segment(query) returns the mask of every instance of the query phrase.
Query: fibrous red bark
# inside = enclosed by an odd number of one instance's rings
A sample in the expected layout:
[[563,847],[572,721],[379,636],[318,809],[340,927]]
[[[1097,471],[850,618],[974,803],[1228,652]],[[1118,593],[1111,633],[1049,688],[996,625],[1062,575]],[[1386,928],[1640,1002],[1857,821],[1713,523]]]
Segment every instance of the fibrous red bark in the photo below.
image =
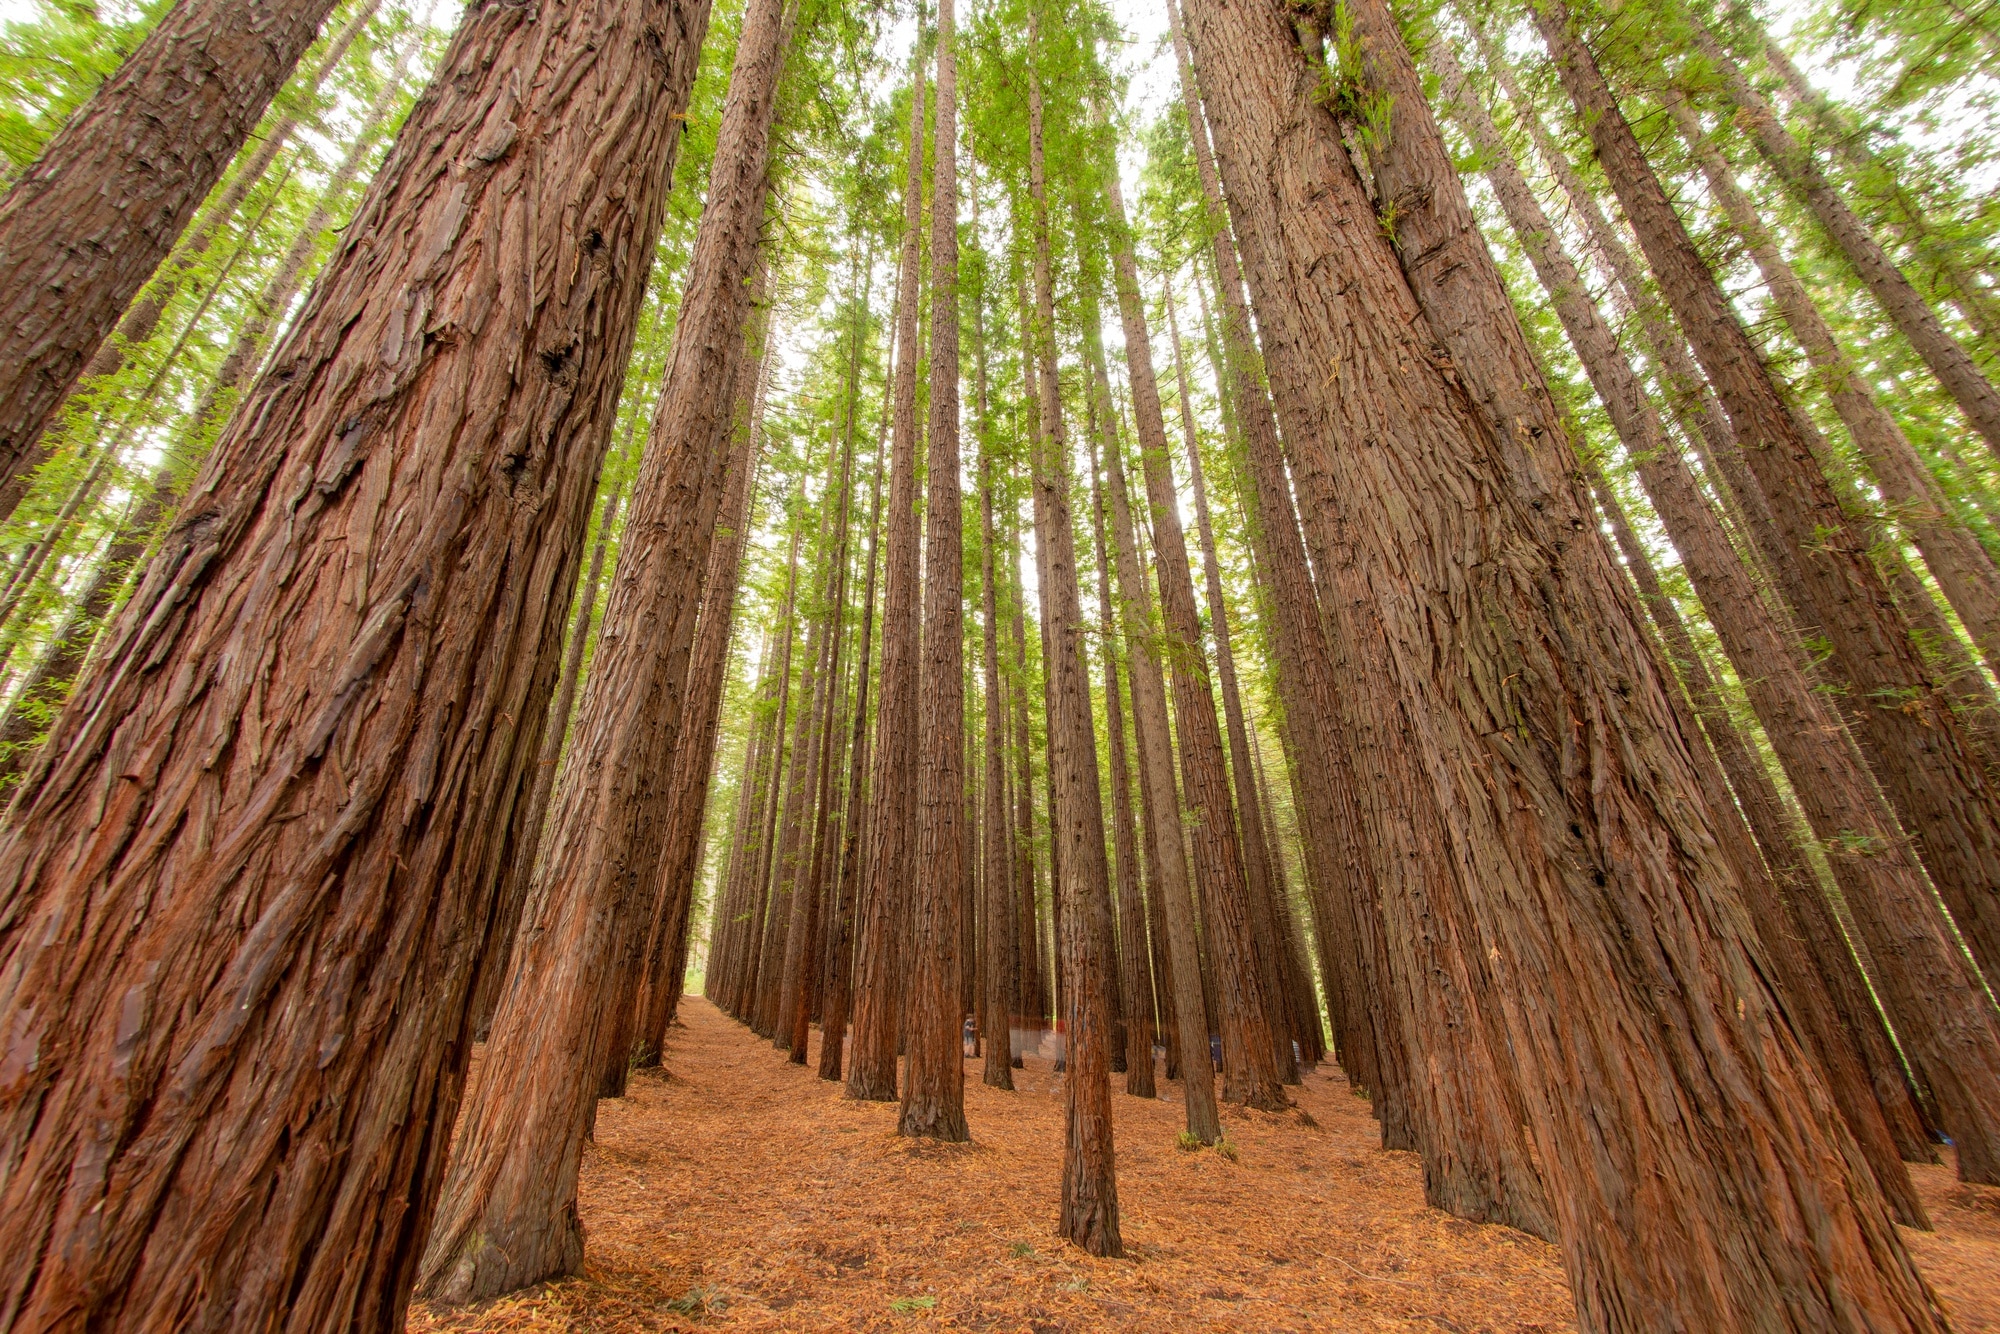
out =
[[1573,482],[1528,468],[1520,441],[1501,441],[1412,330],[1427,320],[1356,176],[1283,12],[1259,0],[1191,0],[1187,13],[1223,175],[1238,222],[1254,299],[1272,362],[1289,443],[1310,445],[1330,469],[1326,480],[1302,479],[1311,503],[1334,505],[1369,590],[1396,697],[1461,881],[1444,880],[1433,925],[1472,1019],[1507,1060],[1586,1328],[1728,1327],[1938,1329],[1943,1319],[1890,1223],[1881,1198],[1761,975],[1732,866],[1724,856],[1630,594],[1587,521]]
[[38,460],[37,443],[60,403],[229,165],[318,32],[334,0],[257,5],[237,0],[181,0],[154,26],[134,52],[53,138],[0,202],[0,408],[0,494],[19,498],[8,485]]
[[1852,714],[1872,767],[1981,968],[2000,971],[2000,795],[1986,777],[1970,739],[1924,662],[1906,621],[1816,460],[1813,428],[1785,400],[1664,192],[1594,60],[1558,0],[1551,0],[1535,14],[1565,88],[1584,115],[1594,147],[1675,315],[1729,415],[1748,471],[1795,563],[1797,611],[1825,632],[1839,671],[1856,693]]
[[745,12],[701,226],[691,258],[671,358],[637,476],[599,644],[576,726],[573,756],[557,798],[508,983],[496,1016],[480,1084],[458,1135],[451,1171],[425,1251],[422,1282],[427,1295],[450,1302],[482,1299],[577,1268],[583,1243],[575,1203],[579,1161],[613,1035],[624,1027],[610,1010],[623,985],[613,965],[643,939],[659,872],[660,830],[671,806],[668,765],[681,730],[700,584],[720,507],[722,474],[730,451],[733,397],[713,390],[737,382],[768,183],[768,150],[779,75],[788,49],[792,12],[779,0],[753,0]]
[[563,621],[666,199],[676,133],[706,26],[707,4],[550,2],[533,11],[495,4],[469,14],[289,336],[191,489],[178,520],[27,776],[4,835],[0,1017],[12,1056],[0,1078],[6,1280],[0,1319],[14,1328],[199,1325],[389,1331],[400,1327],[463,1078],[470,994],[560,656]]
[[930,251],[930,378],[923,579],[924,586],[917,743],[915,861],[913,865],[905,1045],[908,1057],[898,1133],[954,1141],[968,1140],[963,1104],[961,979],[962,875],[965,856],[962,544],[959,432],[959,370],[956,76],[953,0],[939,0]]
[[902,244],[899,266],[890,486],[882,620],[882,660],[868,823],[869,850],[865,859],[856,910],[857,935],[852,990],[853,1047],[847,1078],[848,1097],[884,1101],[896,1099],[903,976],[900,946],[904,932],[907,884],[913,869],[920,616],[916,398],[925,90],[922,42],[914,59]]
[[1023,332],[1032,361],[1040,430],[1032,463],[1036,538],[1042,576],[1039,589],[1050,707],[1048,721],[1053,786],[1052,833],[1061,853],[1055,877],[1056,921],[1062,969],[1061,1001],[1065,1023],[1065,1147],[1059,1234],[1096,1256],[1122,1255],[1108,1074],[1110,1042],[1109,968],[1096,918],[1108,907],[1109,890],[1094,729],[1082,643],[1083,627],[1069,491],[1068,445],[1057,379],[1050,229],[1043,148],[1043,109],[1034,15],[1031,9],[1029,40],[1030,193],[1033,225],[1034,323]]

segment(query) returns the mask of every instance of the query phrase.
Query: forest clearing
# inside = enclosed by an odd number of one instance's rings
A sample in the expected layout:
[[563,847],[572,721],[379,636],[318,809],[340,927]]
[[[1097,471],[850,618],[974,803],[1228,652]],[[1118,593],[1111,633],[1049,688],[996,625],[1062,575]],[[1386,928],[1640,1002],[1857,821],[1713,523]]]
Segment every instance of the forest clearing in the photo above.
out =
[[0,1334],[839,1328],[1381,1330],[1908,1334],[2000,1329],[2000,7],[1947,0],[81,0],[77,0],[0,0]]

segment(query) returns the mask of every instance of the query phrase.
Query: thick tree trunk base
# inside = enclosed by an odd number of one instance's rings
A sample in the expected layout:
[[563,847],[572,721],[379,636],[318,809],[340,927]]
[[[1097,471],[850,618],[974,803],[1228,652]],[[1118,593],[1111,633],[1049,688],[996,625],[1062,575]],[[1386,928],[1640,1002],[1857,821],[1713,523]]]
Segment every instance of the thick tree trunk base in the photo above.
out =
[[581,1274],[583,1268],[584,1232],[572,1203],[563,1209],[554,1226],[527,1237],[501,1239],[485,1234],[470,1235],[459,1255],[430,1282],[418,1290],[417,1297],[437,1304],[466,1305],[490,1300],[544,1281]]

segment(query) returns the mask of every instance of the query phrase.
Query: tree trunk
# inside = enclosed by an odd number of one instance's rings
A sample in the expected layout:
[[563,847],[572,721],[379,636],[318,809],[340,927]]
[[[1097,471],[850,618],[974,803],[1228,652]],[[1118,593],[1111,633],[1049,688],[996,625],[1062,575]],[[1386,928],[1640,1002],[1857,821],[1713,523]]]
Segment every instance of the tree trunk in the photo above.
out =
[[[820,795],[813,814],[812,854],[807,890],[812,905],[801,956],[787,972],[788,981],[798,979],[789,999],[780,1003],[780,1023],[788,1032],[791,1062],[803,1065],[809,1048],[811,1018],[820,1007],[829,919],[839,910],[838,897],[828,891],[827,868],[832,814],[835,806],[840,751],[839,708],[831,702],[818,729],[815,787]],[[865,265],[857,258],[862,287],[848,369],[838,486],[839,506],[831,567],[833,584],[829,600],[830,638],[824,669],[830,701],[843,692],[847,586],[852,500],[854,439],[859,411],[860,374],[863,345],[867,333],[869,281],[872,276],[872,249]]]
[[732,899],[738,905],[731,918],[733,936],[724,1010],[740,1021],[745,1020],[755,949],[761,942],[764,904],[762,879],[768,808],[775,802],[780,763],[777,753],[782,719],[772,694],[782,695],[773,676],[771,661],[777,650],[776,638],[767,629],[756,687],[752,695],[752,734],[746,759],[745,792],[738,794],[742,817],[732,859]]
[[483,966],[471,1008],[475,1041],[486,1041],[501,989],[509,975],[515,930],[538,857],[538,850],[581,678],[584,657],[596,611],[604,562],[618,512],[620,494],[615,488],[606,494],[584,579],[574,593],[575,605],[556,692],[545,717],[529,799],[518,819],[519,852],[514,863],[502,875],[490,956]]
[[[506,862],[562,650],[563,617],[665,207],[673,154],[708,15],[707,4],[570,7],[556,0],[533,11],[493,4],[469,15],[358,213],[350,239],[333,258],[246,412],[219,440],[159,554],[26,776],[0,845],[5,1026],[16,1053],[0,1102],[8,1278],[0,1320],[22,1331],[76,1322],[388,1331],[400,1328],[464,1075],[472,985],[493,924],[495,870]],[[243,40],[264,48],[270,31],[244,24]],[[557,80],[572,61],[588,61],[589,77]],[[172,48],[180,19],[145,48]]]
[[930,271],[930,379],[923,585],[923,622],[919,681],[915,829],[905,1042],[908,1058],[898,1133],[955,1142],[969,1139],[963,1107],[960,988],[964,840],[963,564],[959,434],[959,369],[956,79],[952,0],[938,0]]
[[[840,855],[826,942],[824,998],[822,1008],[822,1043],[818,1078],[837,1081],[841,1079],[853,970],[856,889],[865,879],[865,868],[859,861],[869,842],[867,829],[871,808],[864,785],[868,771],[868,703],[878,563],[885,439],[892,412],[886,402],[878,424],[868,526],[869,540],[861,622],[858,635],[859,650]],[[892,309],[889,356],[892,365],[896,355],[900,312]]]
[[1668,301],[1729,414],[1747,464],[1796,560],[1809,613],[1827,635],[1843,674],[1857,694],[1855,710],[1875,771],[1979,964],[1990,974],[2000,969],[2000,805],[1957,718],[1936,689],[1899,612],[1816,463],[1804,420],[1786,404],[1665,195],[1588,50],[1575,35],[1560,0],[1551,0],[1536,15],[1567,90],[1585,116],[1593,143]]
[[1198,171],[1217,233],[1212,248],[1223,307],[1223,343],[1231,393],[1256,501],[1251,537],[1273,582],[1279,686],[1301,772],[1315,777],[1299,785],[1309,886],[1321,966],[1336,1029],[1339,1055],[1351,1082],[1369,1091],[1388,1143],[1407,1148],[1400,1081],[1389,1080],[1378,1047],[1401,1039],[1388,1030],[1369,942],[1379,936],[1378,894],[1362,823],[1335,668],[1337,657],[1318,603],[1259,359],[1194,77],[1179,6],[1169,3],[1182,90]]
[[232,0],[180,0],[52,140],[0,201],[0,370],[0,490],[39,462],[38,441],[63,399],[236,155],[315,36],[334,0],[303,0],[267,8]]
[[1133,515],[1120,453],[1114,449],[1105,460],[1111,502],[1121,620],[1125,635],[1145,817],[1149,841],[1147,865],[1154,873],[1151,900],[1156,908],[1153,937],[1166,956],[1171,1026],[1168,1078],[1181,1077],[1188,1132],[1208,1144],[1221,1138],[1208,1036],[1193,899],[1180,816],[1181,806],[1172,771],[1173,749],[1169,738],[1165,682],[1154,631],[1151,595],[1139,558]]
[[1194,821],[1192,844],[1195,879],[1203,886],[1204,919],[1222,1011],[1219,1015],[1224,1046],[1225,1098],[1272,1111],[1289,1104],[1279,1084],[1265,983],[1260,973],[1242,857],[1228,789],[1219,727],[1201,639],[1188,558],[1180,522],[1145,317],[1116,175],[1106,176],[1106,196],[1112,213],[1114,270],[1144,476],[1149,497],[1164,631],[1186,803]]
[[0,729],[0,800],[33,758],[37,741],[67,698],[114,603],[138,569],[159,524],[175,504],[168,474],[162,471],[135,510],[120,525],[51,646],[15,694]]
[[[1015,785],[1016,913],[1015,937],[1017,996],[1016,1014],[1030,1044],[1037,1041],[1048,1017],[1037,928],[1037,879],[1034,849],[1033,747],[1027,692],[1027,657],[1025,619],[1026,592],[1019,573],[1022,538],[1017,514],[1014,519],[1011,564],[1011,634],[1014,654],[1013,695],[1016,768]],[[1032,371],[1024,361],[1024,395],[1031,404],[1036,400]],[[1027,413],[1030,443],[1041,426],[1036,411]],[[1022,302],[1022,329],[1033,328],[1026,302]],[[1017,1056],[1014,1068],[1022,1068]]]
[[[817,532],[808,560],[820,573],[808,598],[815,606],[807,612],[796,699],[792,701],[791,740],[788,747],[786,789],[772,863],[769,898],[751,1025],[757,1035],[775,1039],[781,1050],[788,1046],[789,1032],[779,1033],[778,1017],[783,981],[795,932],[802,942],[807,923],[807,906],[798,894],[800,865],[810,850],[802,847],[808,809],[813,804],[816,766],[813,750],[816,717],[825,700],[826,680],[819,668],[829,624],[821,607],[826,567],[820,552]],[[793,534],[785,620],[795,627],[799,602],[797,561],[805,527],[811,520],[805,506],[801,476],[792,511]]]
[[[1763,604],[1683,471],[1673,478],[1675,451],[1628,361],[1589,300],[1586,287],[1483,107],[1471,94],[1450,50],[1437,47],[1429,55],[1441,72],[1444,95],[1484,158],[1486,174],[1631,457],[1654,494],[1678,503],[1661,508],[1704,601],[1724,604],[1712,614],[1722,632],[1755,702],[1769,706],[1772,684],[1795,682],[1796,692],[1777,713],[1762,713],[1775,739],[1782,729],[1812,729],[1803,742],[1786,731],[1779,746],[1820,746],[1839,735],[1837,722],[1818,713],[1774,631],[1758,636],[1738,624],[1760,615]],[[1771,878],[1745,876],[1753,919],[1778,968],[1789,1009],[1814,1048],[1824,1076],[1901,1221],[1923,1227],[1924,1211],[1903,1169],[1867,1071],[1859,1063],[1857,1038],[1831,1024],[1827,986],[1798,943],[1806,931],[1792,920],[1823,906],[1818,888],[1768,775],[1743,743],[1671,601],[1666,598],[1614,498],[1599,480],[1596,493],[1632,574],[1765,856]],[[1899,851],[1883,864],[1842,854],[1839,841],[1825,847],[1849,897],[1907,893],[1915,868]],[[1866,790],[1866,775],[1836,745],[1831,768]],[[1793,770],[1800,782],[1825,782],[1825,768]],[[1873,815],[1864,801],[1845,814],[1866,821]],[[1752,644],[1768,648],[1769,662],[1753,656]],[[1716,800],[1718,817],[1726,816],[1730,804]]]
[[1262,815],[1257,799],[1248,738],[1238,686],[1228,612],[1216,550],[1171,285],[1165,297],[1184,439],[1196,505],[1198,538],[1201,542],[1209,616],[1224,711],[1256,961],[1265,995],[1276,1071],[1281,1084],[1299,1083],[1295,1035],[1304,1022],[1290,1013],[1291,997],[1286,978],[1285,941],[1278,924]]
[[[183,237],[117,323],[114,337],[104,338],[78,378],[79,385],[117,373],[125,363],[127,351],[149,340],[178,291],[186,270],[210,249],[268,173],[299,127],[298,117],[287,114],[252,135],[256,144],[211,202],[200,208]],[[314,100],[379,10],[379,0],[364,0],[329,41],[309,75],[300,81],[299,92],[309,104]],[[0,518],[9,513],[20,496],[12,494],[11,485],[0,488]],[[417,44],[410,40],[404,50],[414,55]],[[365,129],[356,136],[356,148],[368,135]],[[400,75],[390,83],[400,84]]]
[[1788,327],[1808,356],[1830,400],[1887,501],[1896,522],[1907,531],[1988,664],[2000,669],[2000,571],[1973,534],[1957,521],[1940,484],[1847,357],[1799,277],[1786,260],[1717,148],[1706,138],[1693,112],[1677,92],[1669,89],[1666,102],[1680,133],[1702,170],[1712,195],[1745,243]]
[[[642,1067],[660,1064],[679,991],[679,961],[684,961],[713,769],[744,555],[748,540],[762,450],[762,417],[771,364],[761,318],[752,318],[751,346],[746,348],[734,396],[733,431],[736,442],[730,459],[717,532],[704,575],[688,688],[692,720],[673,756],[673,803],[661,840],[661,876],[636,988],[633,1058]],[[722,921],[720,896],[713,920]]]
[[925,87],[923,42],[912,62],[912,98],[899,277],[890,488],[884,594],[882,662],[868,833],[870,842],[857,910],[858,936],[853,980],[853,1048],[846,1088],[850,1098],[883,1101],[896,1100],[904,959],[900,957],[907,907],[906,893],[916,854],[913,822],[917,797],[918,658],[920,635],[916,398],[921,241]]
[[668,764],[680,733],[700,581],[715,527],[730,439],[733,395],[715,393],[715,385],[733,386],[740,365],[768,179],[768,149],[775,92],[789,40],[790,14],[777,0],[759,0],[746,8],[701,226],[691,259],[671,359],[637,475],[600,643],[576,724],[573,761],[552,809],[544,863],[529,896],[537,911],[522,933],[489,1043],[480,1088],[467,1114],[424,1258],[422,1287],[434,1300],[475,1301],[577,1269],[583,1241],[575,1204],[578,1164],[613,1026],[605,1009],[617,984],[612,967],[646,926],[645,899],[658,883],[661,829],[671,807]]
[[[1011,1012],[1013,1008],[1013,892],[1010,849],[1006,835],[1005,708],[999,675],[996,535],[993,511],[993,447],[983,431],[980,470],[983,559],[983,668],[985,717],[984,846],[985,899],[982,926],[982,1032],[985,1042],[982,1082],[991,1087],[1011,1091]],[[979,340],[983,384],[983,335]]]
[[[1286,345],[1274,362],[1288,441],[1324,460],[1331,477],[1301,479],[1314,505],[1333,501],[1369,590],[1404,716],[1462,883],[1445,878],[1433,925],[1454,983],[1492,1050],[1506,1051],[1586,1328],[1941,1329],[1943,1316],[1904,1250],[1864,1164],[1762,979],[1731,863],[1721,855],[1697,775],[1627,593],[1569,484],[1539,492],[1412,330],[1426,320],[1346,158],[1337,125],[1313,96],[1319,84],[1276,7],[1195,0],[1187,6],[1197,63],[1238,228],[1266,347]],[[1634,1183],[1645,1182],[1643,1212],[1632,1213]]]
[[[1105,728],[1109,740],[1114,849],[1117,863],[1117,909],[1121,939],[1118,957],[1122,1002],[1126,1090],[1132,1096],[1150,1099],[1156,1096],[1152,1050],[1154,1042],[1154,1001],[1149,970],[1144,909],[1141,897],[1137,833],[1133,815],[1131,773],[1126,750],[1123,696],[1115,647],[1115,603],[1111,587],[1112,554],[1106,534],[1107,518],[1095,438],[1087,438],[1092,475],[1092,520],[1099,588],[1101,650],[1104,662]],[[1102,378],[1092,374],[1092,390],[1107,452],[1118,448],[1111,403]]]
[[[798,632],[797,609],[798,554],[802,539],[803,473],[796,479],[788,511],[791,536],[786,564],[785,595],[778,619],[781,642],[775,717],[771,734],[772,761],[758,855],[752,882],[755,922],[745,974],[741,1019],[756,1032],[769,1033],[764,1018],[768,982],[775,969],[773,958],[782,943],[780,922],[787,919],[773,878],[782,875],[784,840],[792,824],[781,815],[789,810],[799,775],[801,728],[791,713],[795,688],[792,668]],[[791,741],[787,743],[787,723],[794,729]]]
[[2000,454],[2000,390],[1983,374],[1966,349],[1949,334],[1932,309],[1823,172],[1813,155],[1793,137],[1713,35],[1697,19],[1693,25],[1693,44],[1719,78],[1727,100],[1735,106],[1735,116],[1778,177],[1805,204],[1895,325],[1990,449]]
[[1890,212],[1889,224],[1903,243],[1937,274],[1968,324],[1987,340],[2000,333],[2000,306],[1996,306],[1992,289],[1981,286],[1959,245],[1940,233],[1912,192],[1896,175],[1894,165],[1873,153],[1862,134],[1805,77],[1781,47],[1739,6],[1733,6],[1727,15],[1733,23],[1748,27],[1756,35],[1767,64],[1780,76],[1795,111],[1802,109],[1847,163],[1851,180],[1869,176],[1887,185],[1887,198],[1876,195]]
[[1043,104],[1037,61],[1036,19],[1030,10],[1028,43],[1029,117],[1035,323],[1024,330],[1024,348],[1033,359],[1040,425],[1032,464],[1036,537],[1044,575],[1039,591],[1051,707],[1048,719],[1055,798],[1051,821],[1053,841],[1062,851],[1054,889],[1062,973],[1060,996],[1065,1024],[1065,1150],[1059,1234],[1095,1256],[1122,1256],[1108,1074],[1110,1033],[1109,976],[1095,914],[1108,913],[1109,889],[1094,730],[1082,641],[1083,627],[1069,491],[1068,448],[1057,377],[1050,229],[1043,150]]
[[[378,92],[352,142],[290,246],[235,331],[230,347],[188,418],[188,432],[198,438],[220,407],[233,408],[237,396],[254,377],[274,322],[286,315],[306,277],[306,270],[317,255],[321,237],[343,204],[375,144],[375,136],[401,99],[402,86],[420,44],[413,38],[406,40],[394,70]],[[121,326],[119,339],[106,341],[100,349],[99,359],[125,341],[125,328],[140,311],[137,306]]]

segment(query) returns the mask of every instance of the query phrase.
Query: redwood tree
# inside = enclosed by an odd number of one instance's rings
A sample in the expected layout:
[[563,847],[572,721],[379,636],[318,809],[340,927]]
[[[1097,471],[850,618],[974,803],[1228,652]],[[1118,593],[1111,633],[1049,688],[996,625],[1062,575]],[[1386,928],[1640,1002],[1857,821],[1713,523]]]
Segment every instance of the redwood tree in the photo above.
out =
[[301,0],[269,6],[238,0],[180,0],[0,199],[0,468],[0,495],[19,498],[9,484],[39,460],[36,444],[62,400],[230,164],[316,35],[335,0]]
[[890,486],[882,620],[882,660],[867,833],[869,840],[856,908],[857,933],[852,990],[853,1047],[847,1078],[848,1097],[884,1101],[896,1099],[903,976],[900,955],[907,887],[915,854],[912,823],[916,799],[916,733],[918,722],[919,575],[916,404],[925,92],[923,44],[920,40],[912,64],[912,89],[902,243],[899,266]]
[[1905,619],[1815,457],[1817,431],[1786,401],[1667,197],[1595,61],[1559,0],[1548,0],[1535,14],[1566,90],[1584,116],[1594,147],[1671,308],[1727,412],[1755,487],[1793,561],[1800,615],[1819,625],[1839,671],[1857,695],[1852,714],[1877,777],[1919,851],[1975,958],[1989,974],[2000,969],[2000,801],[1961,722],[1933,681]]
[[1051,235],[1045,175],[1043,97],[1037,62],[1037,15],[1030,8],[1028,47],[1029,157],[1033,232],[1034,322],[1024,328],[1024,356],[1031,358],[1040,430],[1032,463],[1036,538],[1043,576],[1039,588],[1049,681],[1051,765],[1055,799],[1050,825],[1060,854],[1055,882],[1065,1036],[1065,1153],[1059,1233],[1094,1255],[1122,1255],[1108,1079],[1110,1041],[1109,961],[1092,917],[1106,908],[1109,894],[1095,736],[1082,643],[1083,627],[1069,491],[1068,444],[1057,379]]
[[1489,426],[1414,332],[1428,320],[1366,195],[1286,15],[1275,5],[1192,0],[1187,9],[1202,85],[1263,331],[1290,438],[1310,449],[1328,473],[1305,481],[1310,504],[1336,507],[1373,596],[1371,608],[1462,881],[1446,881],[1435,919],[1443,960],[1462,970],[1481,960],[1484,988],[1464,993],[1520,1100],[1586,1329],[1758,1324],[1800,1329],[1940,1329],[1942,1316],[1896,1235],[1871,1178],[1791,1032],[1750,948],[1735,869],[1719,852],[1711,815],[1632,603],[1568,480],[1537,475]]
[[656,835],[671,807],[668,764],[680,730],[701,578],[717,520],[723,469],[730,450],[733,396],[713,389],[736,383],[768,180],[768,147],[779,79],[789,44],[791,11],[779,0],[753,0],[745,12],[702,220],[684,288],[671,358],[633,490],[627,529],[604,618],[613,631],[600,642],[576,727],[574,755],[552,813],[545,857],[530,896],[536,912],[516,947],[513,971],[494,1021],[480,1084],[457,1139],[449,1180],[425,1251],[422,1282],[427,1295],[451,1301],[477,1300],[577,1268],[582,1234],[574,1208],[578,1163],[616,1021],[609,1007],[620,986],[611,966],[646,929],[661,849]]
[[960,957],[964,847],[963,559],[959,445],[959,367],[956,76],[953,0],[938,0],[930,268],[930,378],[923,584],[924,605],[917,746],[915,860],[912,871],[908,1005],[903,1039],[909,1056],[898,1133],[960,1142],[969,1138],[963,1107],[961,969],[970,962]]
[[[463,1078],[470,994],[560,659],[565,593],[574,583],[594,485],[622,384],[709,6],[624,3],[581,8],[555,0],[532,11],[494,4],[469,14],[266,376],[214,449],[172,531],[28,773],[0,843],[0,1017],[16,1055],[0,1093],[6,1323],[25,1331],[79,1322],[392,1330],[400,1327]],[[262,48],[270,31],[240,22],[227,38]],[[532,195],[543,227],[510,225]]]

